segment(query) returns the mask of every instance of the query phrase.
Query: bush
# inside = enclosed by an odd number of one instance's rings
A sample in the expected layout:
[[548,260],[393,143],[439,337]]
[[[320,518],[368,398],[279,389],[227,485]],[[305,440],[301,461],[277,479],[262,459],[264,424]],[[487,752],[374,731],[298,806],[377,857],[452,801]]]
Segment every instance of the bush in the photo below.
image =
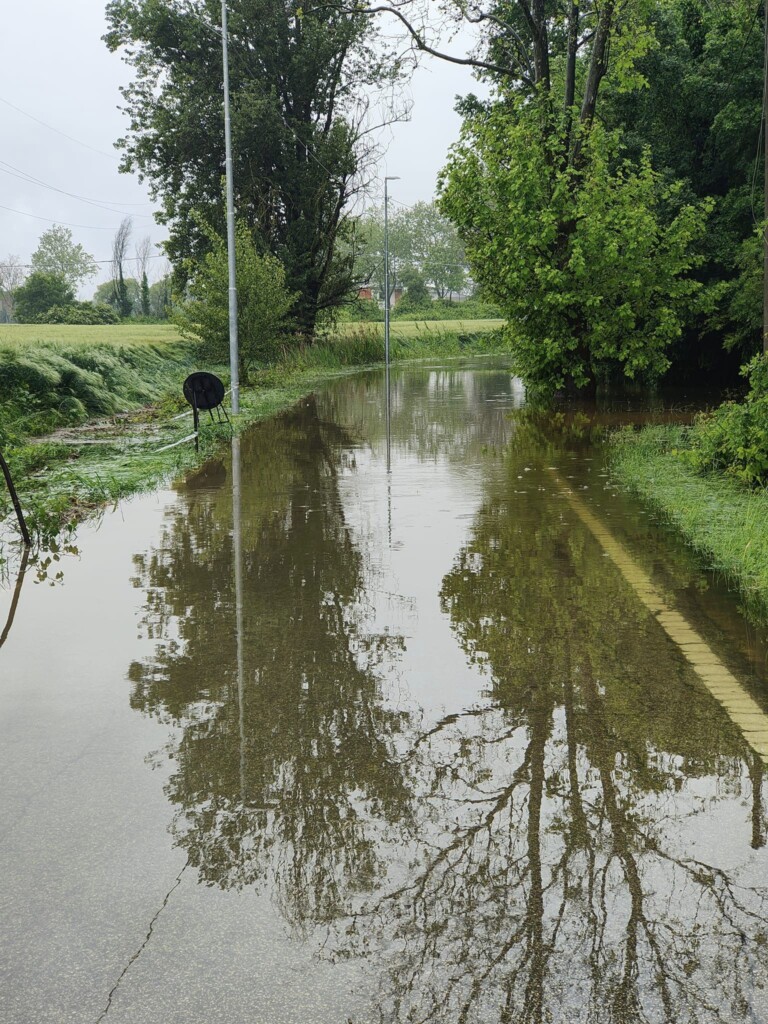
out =
[[[285,267],[275,256],[258,254],[252,236],[246,227],[238,226],[236,238],[237,290],[239,356],[240,382],[247,383],[249,370],[258,364],[268,363],[279,358],[289,340],[292,324],[289,314],[296,298],[285,286]],[[227,360],[229,351],[229,294],[228,261],[226,240],[211,233],[212,249],[194,270],[189,301],[175,310],[173,318],[183,336],[198,341],[201,358],[214,362]]]
[[743,402],[726,402],[713,412],[699,416],[690,435],[691,449],[685,456],[696,469],[706,472],[716,472],[731,476],[750,486],[768,486],[768,358],[760,354],[740,371],[749,381],[749,390]]
[[29,276],[25,283],[13,292],[15,319],[21,323],[34,322],[36,317],[55,306],[63,306],[72,303],[74,299],[74,293],[64,278],[59,275],[40,271],[36,271]]
[[99,325],[117,324],[121,322],[118,314],[113,308],[105,304],[98,304],[88,301],[82,302],[72,302],[65,305],[56,305],[34,317],[31,322],[39,324]]

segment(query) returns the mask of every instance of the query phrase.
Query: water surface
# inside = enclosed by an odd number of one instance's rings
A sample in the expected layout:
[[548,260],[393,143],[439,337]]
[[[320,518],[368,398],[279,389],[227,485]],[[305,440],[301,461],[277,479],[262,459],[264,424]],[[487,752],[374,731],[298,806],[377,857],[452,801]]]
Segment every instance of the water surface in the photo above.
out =
[[421,366],[393,374],[389,474],[381,374],[367,374],[337,382],[233,444],[232,452],[168,491],[132,502],[80,534],[77,549],[38,574],[28,570],[0,657],[2,722],[0,1019],[11,1024],[66,1021],[387,1024],[768,1021],[768,876],[765,760],[768,735],[765,647],[729,595],[637,504],[609,484],[597,435],[600,425],[639,418],[628,407],[540,415],[525,409],[520,387],[504,368],[481,362],[473,367]]

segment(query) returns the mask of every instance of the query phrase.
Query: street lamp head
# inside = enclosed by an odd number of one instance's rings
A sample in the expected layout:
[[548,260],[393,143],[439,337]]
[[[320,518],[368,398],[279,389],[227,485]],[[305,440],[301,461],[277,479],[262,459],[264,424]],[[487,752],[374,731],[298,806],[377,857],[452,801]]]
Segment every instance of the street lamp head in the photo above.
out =
[[400,176],[385,176],[384,180],[386,181],[397,180],[401,180]]

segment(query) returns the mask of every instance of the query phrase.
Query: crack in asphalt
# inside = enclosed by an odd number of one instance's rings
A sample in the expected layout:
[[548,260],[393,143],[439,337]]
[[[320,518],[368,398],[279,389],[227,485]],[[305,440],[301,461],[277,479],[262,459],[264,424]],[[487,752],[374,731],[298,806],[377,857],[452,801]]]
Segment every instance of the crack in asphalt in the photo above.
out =
[[190,865],[188,859],[176,877],[173,884],[166,894],[160,906],[152,918],[145,938],[139,947],[129,959],[108,995],[106,1005],[94,1023],[98,1024],[105,1019],[111,1008],[118,989],[128,972],[147,946],[152,936],[155,924],[168,903],[174,891],[180,884],[185,871]]

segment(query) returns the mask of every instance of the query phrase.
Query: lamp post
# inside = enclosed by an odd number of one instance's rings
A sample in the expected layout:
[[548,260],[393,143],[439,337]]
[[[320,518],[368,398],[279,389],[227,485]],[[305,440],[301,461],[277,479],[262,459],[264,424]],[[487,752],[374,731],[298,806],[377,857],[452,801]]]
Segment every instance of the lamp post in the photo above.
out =
[[231,407],[233,414],[239,413],[239,376],[238,351],[237,306],[235,246],[232,149],[231,132],[228,57],[228,37],[226,0],[222,0],[221,13],[222,46],[223,58],[223,78],[225,141],[226,200],[227,212],[227,238],[229,293],[229,327],[231,390]]
[[390,438],[391,418],[390,395],[390,301],[389,268],[388,219],[388,182],[392,180],[400,180],[399,176],[385,176],[384,181],[384,251],[385,311],[385,374],[386,408],[387,448],[387,471],[389,472],[391,463],[390,456]]

